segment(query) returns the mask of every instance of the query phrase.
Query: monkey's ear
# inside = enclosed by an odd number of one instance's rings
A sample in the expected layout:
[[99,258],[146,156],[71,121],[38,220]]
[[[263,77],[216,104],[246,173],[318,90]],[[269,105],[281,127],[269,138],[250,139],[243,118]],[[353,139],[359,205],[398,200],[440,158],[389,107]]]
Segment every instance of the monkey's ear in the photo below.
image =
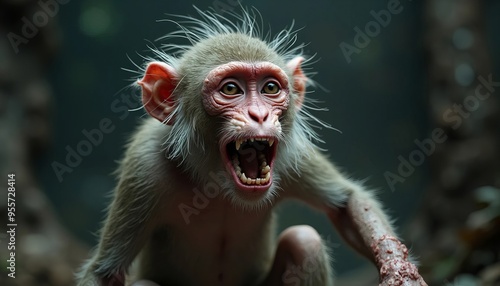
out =
[[142,88],[142,102],[147,112],[152,116],[162,122],[164,122],[169,125],[173,124],[174,118],[169,117],[175,109],[174,98],[171,96],[177,84],[177,74],[174,68],[167,64],[160,62],[152,62],[147,65],[144,77],[137,82]]
[[287,67],[292,71],[293,81],[293,88],[298,97],[296,98],[294,103],[298,110],[301,108],[304,100],[306,88],[306,84],[308,79],[305,75],[301,67],[302,61],[303,63],[304,57],[298,56],[291,60],[287,63]]

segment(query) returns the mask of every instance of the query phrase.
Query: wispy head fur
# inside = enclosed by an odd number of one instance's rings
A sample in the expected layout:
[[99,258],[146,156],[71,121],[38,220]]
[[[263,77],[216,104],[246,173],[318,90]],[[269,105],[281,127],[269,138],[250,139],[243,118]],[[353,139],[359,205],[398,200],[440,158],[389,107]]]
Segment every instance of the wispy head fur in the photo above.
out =
[[190,43],[185,45],[166,43],[161,44],[161,53],[168,53],[174,57],[178,56],[203,40],[211,38],[219,35],[237,33],[260,39],[267,43],[268,46],[286,60],[289,60],[301,53],[305,44],[300,44],[296,45],[298,30],[294,29],[294,24],[293,20],[290,26],[285,28],[276,35],[272,36],[270,30],[265,32],[264,22],[260,13],[255,8],[249,9],[241,9],[241,14],[230,12],[226,12],[227,16],[211,11],[203,11],[195,7],[195,9],[199,15],[199,19],[191,16],[169,14],[170,19],[158,20],[173,23],[179,27],[179,30],[174,31],[163,36],[157,39],[158,42],[169,41],[176,39],[182,39],[186,40]]

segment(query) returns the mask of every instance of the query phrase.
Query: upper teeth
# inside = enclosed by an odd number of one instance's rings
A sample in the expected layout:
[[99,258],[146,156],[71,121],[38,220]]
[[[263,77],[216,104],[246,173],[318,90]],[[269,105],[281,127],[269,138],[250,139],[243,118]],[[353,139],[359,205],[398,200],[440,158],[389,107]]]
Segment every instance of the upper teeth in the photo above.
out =
[[257,141],[267,141],[269,145],[269,146],[273,146],[275,140],[271,138],[249,138],[245,139],[238,139],[235,141],[236,149],[238,151],[243,143],[248,141],[252,142]]

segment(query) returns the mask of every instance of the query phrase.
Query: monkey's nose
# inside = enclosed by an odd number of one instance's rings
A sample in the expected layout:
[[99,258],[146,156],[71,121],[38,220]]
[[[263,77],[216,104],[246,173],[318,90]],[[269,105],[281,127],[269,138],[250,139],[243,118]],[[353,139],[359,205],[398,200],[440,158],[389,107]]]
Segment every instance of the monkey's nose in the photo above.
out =
[[269,111],[265,108],[257,106],[250,106],[248,110],[249,117],[254,121],[260,124],[263,124],[267,119],[269,115]]

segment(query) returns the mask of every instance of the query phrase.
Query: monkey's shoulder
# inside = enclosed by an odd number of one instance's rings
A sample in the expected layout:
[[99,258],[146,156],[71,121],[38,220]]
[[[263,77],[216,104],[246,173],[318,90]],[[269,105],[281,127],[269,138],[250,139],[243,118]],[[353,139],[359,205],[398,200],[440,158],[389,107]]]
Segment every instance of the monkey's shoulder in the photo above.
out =
[[170,131],[170,127],[154,119],[150,118],[143,121],[133,133],[126,147],[125,154],[120,162],[117,172],[120,177],[129,173],[128,175],[138,177],[146,178],[156,173],[164,173],[165,168],[169,165],[169,161],[167,160],[163,150],[162,143]]

